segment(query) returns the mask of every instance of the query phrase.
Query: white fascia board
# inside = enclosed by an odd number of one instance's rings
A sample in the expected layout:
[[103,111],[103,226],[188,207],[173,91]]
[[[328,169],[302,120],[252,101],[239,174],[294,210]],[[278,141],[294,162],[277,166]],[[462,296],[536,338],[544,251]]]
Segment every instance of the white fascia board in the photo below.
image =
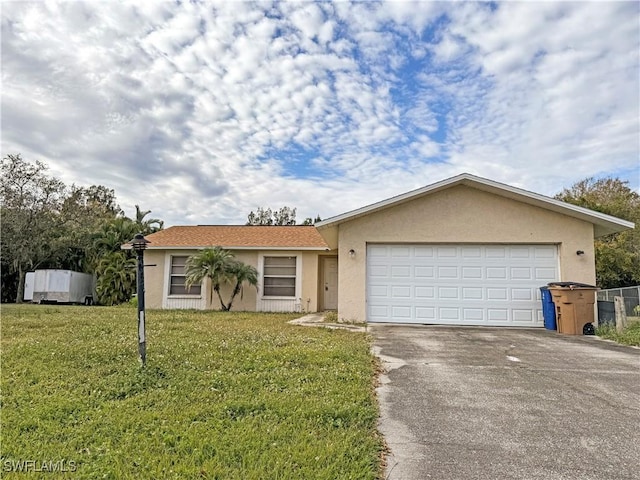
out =
[[[226,250],[253,250],[276,251],[317,251],[321,252],[330,250],[329,248],[315,247],[291,247],[293,246],[285,247],[255,246],[246,247],[248,246],[224,246],[220,246]],[[208,245],[204,246],[147,246],[146,250],[201,250],[212,247],[212,245]]]
[[315,226],[319,229],[327,228],[388,207],[406,202],[414,198],[458,185],[466,185],[542,208],[583,220],[594,224],[594,235],[597,237],[612,233],[634,228],[635,223],[568,203],[532,192],[469,174],[465,173],[364,207],[318,222]]

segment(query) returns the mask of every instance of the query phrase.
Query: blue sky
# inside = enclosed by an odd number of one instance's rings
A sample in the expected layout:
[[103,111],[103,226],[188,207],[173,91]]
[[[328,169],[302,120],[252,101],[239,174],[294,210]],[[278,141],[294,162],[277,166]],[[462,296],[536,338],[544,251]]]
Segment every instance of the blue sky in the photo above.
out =
[[169,224],[243,224],[249,211],[262,207],[297,207],[299,220],[319,214],[325,218],[466,172],[551,196],[585,177],[618,176],[638,190],[640,182],[640,5],[636,2],[305,2],[3,2],[2,7],[2,154],[21,153],[25,159],[46,161],[52,173],[70,184],[100,184],[114,189],[121,207],[131,215],[137,203]]

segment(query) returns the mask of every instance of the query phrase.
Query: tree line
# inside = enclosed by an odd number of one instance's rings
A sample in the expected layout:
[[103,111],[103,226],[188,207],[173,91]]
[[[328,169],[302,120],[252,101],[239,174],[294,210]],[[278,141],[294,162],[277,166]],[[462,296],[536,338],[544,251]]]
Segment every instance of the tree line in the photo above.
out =
[[566,202],[636,223],[635,228],[631,230],[605,236],[595,240],[595,253],[597,286],[604,289],[640,285],[640,194],[630,188],[628,182],[615,178],[605,178],[601,179],[587,178],[560,192],[555,198]]
[[60,180],[49,174],[47,166],[40,161],[30,162],[24,160],[19,153],[2,158],[2,181],[0,186],[1,282],[1,302],[22,301],[26,271],[48,268],[66,269],[95,274],[97,301],[102,304],[111,305],[127,301],[135,291],[135,261],[133,252],[120,250],[120,246],[131,240],[136,233],[150,234],[163,228],[162,220],[147,217],[150,211],[143,211],[136,205],[135,218],[127,217],[116,202],[114,190],[100,185],[85,187],[75,185],[67,186]]
[[[272,225],[287,226],[296,225],[296,208],[291,208],[287,206],[284,206],[279,209],[272,210],[271,208],[259,207],[255,211],[251,211],[248,215],[246,225]],[[300,225],[313,225],[321,221],[321,217],[318,215],[315,218],[307,217]]]
[[[48,173],[46,164],[38,161],[28,163],[18,154],[2,158],[2,180],[0,186],[0,236],[1,302],[22,301],[26,271],[47,268],[59,268],[95,274],[97,301],[102,304],[111,305],[128,301],[135,291],[135,260],[133,252],[121,250],[119,246],[131,240],[136,233],[147,235],[163,228],[163,220],[146,217],[152,212],[142,210],[136,205],[135,217],[127,217],[116,202],[114,190],[100,185],[84,186],[68,185]],[[613,178],[598,179],[588,178],[557,194],[556,199],[635,222],[635,229],[595,239],[597,285],[601,288],[610,288],[640,285],[640,195],[629,187],[628,182]],[[234,297],[241,292],[243,282],[254,286],[255,271],[239,269],[242,265],[229,259],[222,261],[218,250],[213,258],[207,258],[207,251],[191,260],[190,281],[203,280],[208,262],[222,265],[211,280],[219,296],[219,284],[228,282],[234,285],[234,293],[229,301],[219,298],[222,309],[230,309]],[[296,225],[296,208],[285,207],[274,210],[260,207],[248,215],[247,225]],[[318,217],[305,219],[302,224],[311,225],[322,220]]]

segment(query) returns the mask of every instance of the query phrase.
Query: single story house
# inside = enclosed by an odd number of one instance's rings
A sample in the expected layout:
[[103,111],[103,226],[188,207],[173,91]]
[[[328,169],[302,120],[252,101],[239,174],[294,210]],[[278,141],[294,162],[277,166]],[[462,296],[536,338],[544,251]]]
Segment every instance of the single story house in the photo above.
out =
[[573,281],[591,284],[595,283],[594,238],[632,228],[633,223],[551,198],[469,174],[462,174],[437,183],[321,221],[313,226],[175,226],[149,235],[145,263],[156,265],[146,268],[146,303],[149,308],[219,308],[216,298],[211,305],[208,284],[188,290],[184,288],[184,265],[187,257],[204,248],[218,245],[231,251],[240,260],[256,267],[259,273],[259,288],[245,288],[243,298],[233,303],[236,310],[311,312],[336,309],[340,318],[353,321],[500,326],[543,326],[539,287],[553,281]]
[[[323,309],[337,309],[337,252],[333,252],[314,226],[276,226],[200,225],[196,226],[173,226],[147,236],[149,243],[145,252],[145,265],[152,265],[145,269],[145,303],[148,308],[183,309],[219,309],[220,305],[216,295],[211,301],[211,286],[206,280],[202,286],[185,287],[185,264],[188,257],[207,247],[220,246],[232,252],[237,260],[256,267],[260,275],[258,289],[244,286],[242,297],[238,296],[234,301],[233,310],[260,311],[317,311]],[[318,287],[321,276],[326,276],[327,289],[319,294]],[[232,287],[228,285],[222,289],[223,298],[228,299]]]

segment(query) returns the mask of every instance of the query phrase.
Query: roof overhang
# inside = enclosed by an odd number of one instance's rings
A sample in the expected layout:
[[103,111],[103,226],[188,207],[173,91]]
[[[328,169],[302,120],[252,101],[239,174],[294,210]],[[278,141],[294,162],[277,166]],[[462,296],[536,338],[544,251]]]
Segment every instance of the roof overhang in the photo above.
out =
[[342,223],[413,200],[418,197],[438,192],[459,185],[464,185],[558,213],[562,214],[594,224],[594,238],[634,228],[635,224],[632,222],[564,202],[556,199],[469,174],[464,172],[463,174],[369,205],[319,222],[315,225],[320,231],[336,227]]
[[[275,246],[237,246],[229,245],[231,246],[221,245],[222,248],[226,250],[250,250],[254,251],[258,250],[263,251],[267,250],[272,251],[328,251],[330,248],[308,247],[284,246],[273,247]],[[210,245],[202,246],[147,246],[146,250],[201,250],[213,247]]]

